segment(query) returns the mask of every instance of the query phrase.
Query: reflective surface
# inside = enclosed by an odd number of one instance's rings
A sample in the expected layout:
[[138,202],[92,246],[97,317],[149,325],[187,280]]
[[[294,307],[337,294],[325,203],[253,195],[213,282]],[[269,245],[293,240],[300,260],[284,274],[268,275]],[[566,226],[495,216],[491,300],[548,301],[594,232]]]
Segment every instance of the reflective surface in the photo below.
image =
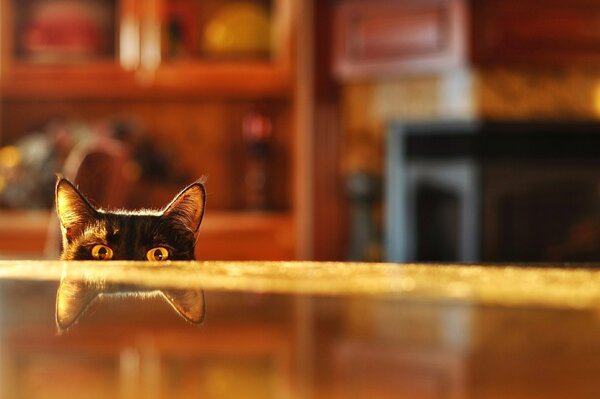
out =
[[534,265],[530,266],[516,265],[356,263],[344,262],[262,262],[215,261],[197,262],[174,261],[167,264],[159,262],[113,261],[109,262],[20,261],[0,261],[0,279],[58,280],[66,276],[75,281],[84,280],[102,284],[134,284],[147,289],[160,289],[164,288],[228,290],[311,295],[345,295],[392,296],[400,298],[444,301],[455,300],[475,301],[479,303],[505,305],[533,305],[580,308],[600,306],[600,265],[586,264]]
[[[600,394],[600,311],[600,273],[592,269],[432,265],[260,262],[183,262],[164,264],[124,262],[20,262],[0,261],[0,396],[4,398],[475,398],[597,398]],[[201,324],[190,315],[203,316]]]

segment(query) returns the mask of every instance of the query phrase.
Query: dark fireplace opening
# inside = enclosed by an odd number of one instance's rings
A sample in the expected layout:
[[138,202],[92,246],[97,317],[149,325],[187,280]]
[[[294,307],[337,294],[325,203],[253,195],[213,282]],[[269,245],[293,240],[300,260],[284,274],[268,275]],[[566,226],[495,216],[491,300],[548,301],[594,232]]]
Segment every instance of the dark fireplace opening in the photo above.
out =
[[395,124],[390,128],[387,144],[386,206],[386,258],[390,261],[436,261],[545,262],[600,261],[600,123],[589,122],[450,122],[446,123]]
[[460,230],[459,196],[450,190],[431,184],[425,183],[416,187],[416,236],[420,238],[416,243],[416,254],[418,259],[427,259],[433,261],[443,261],[449,259],[458,259],[459,255],[458,249],[459,245],[458,239]]

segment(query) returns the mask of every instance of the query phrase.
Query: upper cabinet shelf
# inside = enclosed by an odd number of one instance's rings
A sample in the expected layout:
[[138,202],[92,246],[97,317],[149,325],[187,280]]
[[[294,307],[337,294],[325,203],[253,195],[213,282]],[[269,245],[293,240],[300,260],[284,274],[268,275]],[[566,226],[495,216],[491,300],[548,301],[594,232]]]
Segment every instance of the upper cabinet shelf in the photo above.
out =
[[536,66],[551,67],[574,66],[600,66],[600,2],[594,0],[341,0],[336,9],[334,72],[338,78],[343,80],[448,70],[459,65],[490,66]]
[[481,65],[520,65],[553,66],[573,66],[596,67],[600,65],[600,2],[596,0],[571,0],[567,1],[555,0],[486,0],[472,2],[473,47],[472,56],[475,62]]
[[465,28],[465,12],[463,0],[377,0],[369,1],[349,0],[340,4],[336,12],[334,70],[337,76],[342,79],[377,75],[381,76],[420,71],[436,71],[460,64],[464,56]]
[[[235,1],[213,0],[164,0],[156,2],[158,9],[146,17],[160,28],[154,29],[160,33],[160,39],[148,39],[149,47],[141,49],[143,69],[149,73],[158,88],[192,88],[241,92],[285,92],[291,88],[291,2],[287,0],[251,0]],[[160,60],[152,59],[155,54],[160,54]]]
[[2,56],[1,93],[5,96],[120,96],[186,94],[241,96],[283,96],[290,92],[292,77],[291,59],[292,21],[291,0],[0,0],[2,20]]

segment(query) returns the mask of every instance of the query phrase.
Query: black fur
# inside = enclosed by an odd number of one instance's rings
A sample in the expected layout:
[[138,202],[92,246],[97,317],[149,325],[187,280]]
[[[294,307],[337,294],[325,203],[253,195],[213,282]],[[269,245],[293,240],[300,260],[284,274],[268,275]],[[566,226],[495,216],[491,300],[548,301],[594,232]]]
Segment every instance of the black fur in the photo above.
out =
[[[168,260],[193,260],[195,245],[203,216],[205,203],[205,192],[203,181],[197,181],[184,189],[161,211],[144,210],[140,211],[106,211],[94,208],[86,198],[66,179],[58,177],[56,188],[56,205],[61,227],[63,248],[61,256],[61,260],[94,260],[91,249],[98,245],[108,246],[112,252],[112,260],[147,260],[148,251],[157,247],[165,248],[169,251]],[[116,294],[133,293],[131,286],[124,290],[123,286],[96,281],[73,280],[64,275],[57,292],[56,309],[56,322],[60,331],[67,329],[78,320],[85,310],[98,296]],[[180,289],[166,288],[150,292],[146,289],[133,290],[144,295],[157,294],[162,295],[173,308],[184,318],[192,323],[202,323],[205,313],[204,294],[201,288]]]
[[60,177],[57,182],[56,195],[57,210],[63,232],[63,248],[61,260],[93,260],[91,249],[94,245],[101,244],[109,246],[114,252],[113,260],[146,260],[146,252],[152,248],[161,246],[170,250],[169,260],[195,260],[194,250],[200,224],[203,216],[205,201],[205,189],[202,181],[196,182],[187,187],[162,211],[143,210],[139,211],[113,211],[109,212],[94,208],[84,196],[66,179]]

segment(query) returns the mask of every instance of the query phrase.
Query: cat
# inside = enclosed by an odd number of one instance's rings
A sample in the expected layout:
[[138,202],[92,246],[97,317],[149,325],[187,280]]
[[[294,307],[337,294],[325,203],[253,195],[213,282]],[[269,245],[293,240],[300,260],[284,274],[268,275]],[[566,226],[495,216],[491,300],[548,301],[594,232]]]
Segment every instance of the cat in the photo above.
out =
[[[204,213],[206,198],[204,179],[200,179],[183,189],[163,210],[121,211],[107,211],[92,206],[88,199],[66,178],[58,175],[55,193],[55,202],[62,235],[62,251],[60,259],[68,261],[75,260],[95,260],[100,262],[114,260],[146,260],[156,262],[171,260],[195,260],[195,246]],[[118,293],[143,292],[135,288],[107,284],[101,282],[76,280],[63,277],[57,292],[56,307],[56,323],[59,330],[65,330],[75,323],[97,296]],[[205,313],[204,294],[202,289],[163,289],[153,293],[162,295],[173,308],[187,321],[198,324],[203,321]]]

